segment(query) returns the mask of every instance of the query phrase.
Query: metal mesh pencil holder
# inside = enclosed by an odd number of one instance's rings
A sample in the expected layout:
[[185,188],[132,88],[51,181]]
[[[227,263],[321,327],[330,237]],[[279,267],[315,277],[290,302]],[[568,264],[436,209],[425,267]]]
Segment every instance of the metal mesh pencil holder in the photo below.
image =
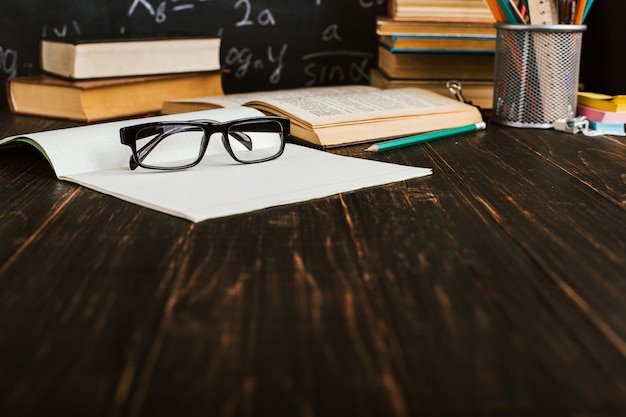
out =
[[514,127],[551,128],[554,120],[574,117],[576,110],[582,37],[586,25],[528,25],[496,24],[497,36],[494,75],[494,88],[492,120],[497,123]]

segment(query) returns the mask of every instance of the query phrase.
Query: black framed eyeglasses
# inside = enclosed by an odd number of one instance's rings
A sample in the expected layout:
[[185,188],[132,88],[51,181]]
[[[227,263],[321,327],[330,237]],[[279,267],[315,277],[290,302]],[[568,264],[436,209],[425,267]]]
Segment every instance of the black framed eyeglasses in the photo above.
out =
[[161,170],[177,170],[193,167],[201,161],[206,151],[210,139],[214,134],[219,134],[224,147],[234,160],[244,164],[263,162],[277,158],[284,152],[285,139],[290,133],[290,124],[288,118],[272,116],[239,119],[225,122],[210,120],[176,121],[153,122],[120,128],[121,143],[130,147],[132,151],[129,163],[132,171],[138,167]]

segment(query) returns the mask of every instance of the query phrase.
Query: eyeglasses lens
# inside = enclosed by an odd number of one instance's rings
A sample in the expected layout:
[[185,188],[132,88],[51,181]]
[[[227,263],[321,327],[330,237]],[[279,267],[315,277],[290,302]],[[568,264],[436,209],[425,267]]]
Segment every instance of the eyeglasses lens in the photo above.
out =
[[137,146],[139,158],[143,166],[161,168],[170,168],[183,167],[194,163],[200,158],[200,154],[204,137],[204,133],[202,129],[198,127],[181,125],[174,125],[162,128],[158,134],[153,134],[147,137],[143,137],[142,131],[138,132]]
[[270,120],[265,121],[246,121],[232,125],[228,131],[227,140],[234,155],[240,162],[253,162],[266,160],[278,156],[282,150],[283,138],[283,133],[282,126],[278,121]]

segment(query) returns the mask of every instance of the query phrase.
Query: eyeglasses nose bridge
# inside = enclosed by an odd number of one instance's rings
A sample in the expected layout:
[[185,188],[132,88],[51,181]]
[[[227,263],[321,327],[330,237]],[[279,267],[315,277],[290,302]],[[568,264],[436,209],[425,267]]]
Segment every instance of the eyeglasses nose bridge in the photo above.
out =
[[139,167],[140,164],[134,154],[132,154],[129,159],[129,166],[131,170],[134,170]]

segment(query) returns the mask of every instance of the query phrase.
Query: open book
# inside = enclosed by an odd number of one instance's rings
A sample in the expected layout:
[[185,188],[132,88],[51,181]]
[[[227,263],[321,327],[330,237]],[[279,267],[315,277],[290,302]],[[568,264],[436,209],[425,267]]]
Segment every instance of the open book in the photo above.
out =
[[301,88],[297,89],[235,94],[220,96],[170,100],[163,103],[162,113],[167,114],[234,106],[246,106],[256,108],[268,114],[290,117],[291,121],[291,134],[295,137],[321,147],[330,147],[412,135],[418,133],[462,126],[479,122],[483,120],[478,109],[472,106],[424,89],[415,88],[381,89],[371,86],[348,86]]
[[248,117],[264,117],[260,111],[246,107],[231,108],[96,124],[80,127],[13,136],[0,140],[0,145],[17,141],[30,143],[46,156],[59,179],[67,180],[130,202],[196,222],[276,206],[319,198],[367,187],[420,177],[431,173],[430,169],[405,166],[337,155],[289,143],[280,157],[271,161],[254,164],[241,164],[234,161],[227,153],[219,139],[211,140],[206,154],[198,166],[184,170],[167,172],[138,169],[132,172],[129,167],[130,149],[120,143],[120,127],[153,121],[210,119],[224,121]]

